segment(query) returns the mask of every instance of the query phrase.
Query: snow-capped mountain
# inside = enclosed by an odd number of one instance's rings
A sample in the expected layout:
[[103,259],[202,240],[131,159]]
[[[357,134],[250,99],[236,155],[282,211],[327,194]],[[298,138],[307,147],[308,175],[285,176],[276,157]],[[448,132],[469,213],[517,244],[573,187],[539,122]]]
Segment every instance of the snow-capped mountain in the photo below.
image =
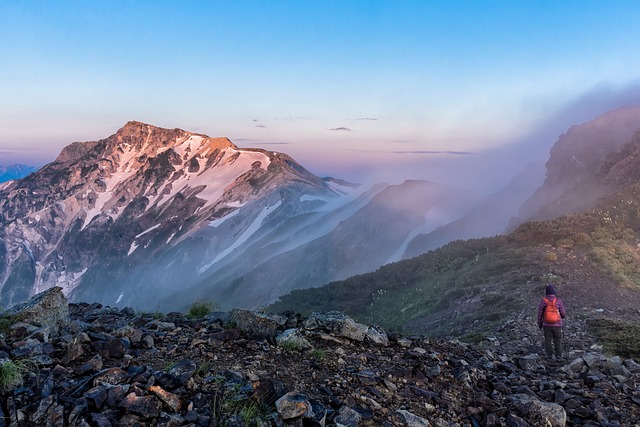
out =
[[[439,208],[439,216],[458,215],[472,202],[468,193],[437,189],[436,184],[412,182],[396,186],[382,186],[364,191],[339,180],[318,178],[285,154],[256,149],[241,149],[225,138],[213,138],[177,129],[164,129],[131,121],[113,135],[100,141],[74,143],[64,148],[56,160],[23,179],[0,186],[0,305],[11,305],[51,286],[60,285],[72,299],[148,309],[182,309],[196,298],[214,299],[225,307],[262,305],[293,288],[312,286],[370,270],[394,258],[414,230],[437,225],[429,213]],[[365,248],[376,245],[376,258]],[[430,188],[420,199],[415,196]],[[379,203],[385,196],[389,203]]]

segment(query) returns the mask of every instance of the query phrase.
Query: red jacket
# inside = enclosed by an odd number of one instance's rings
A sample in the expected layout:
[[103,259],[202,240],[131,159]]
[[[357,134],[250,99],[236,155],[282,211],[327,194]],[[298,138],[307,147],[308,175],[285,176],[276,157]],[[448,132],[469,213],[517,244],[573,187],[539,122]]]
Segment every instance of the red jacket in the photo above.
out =
[[[537,323],[540,328],[544,326],[549,327],[563,327],[563,320],[565,317],[565,309],[563,303],[561,299],[556,297],[556,296],[552,294],[550,295],[546,295],[545,298],[542,298],[539,304],[538,308]],[[543,322],[543,315],[544,311],[547,306],[547,302],[545,300],[546,297],[550,300],[556,299],[556,307],[560,313],[561,319],[560,324],[550,324]]]

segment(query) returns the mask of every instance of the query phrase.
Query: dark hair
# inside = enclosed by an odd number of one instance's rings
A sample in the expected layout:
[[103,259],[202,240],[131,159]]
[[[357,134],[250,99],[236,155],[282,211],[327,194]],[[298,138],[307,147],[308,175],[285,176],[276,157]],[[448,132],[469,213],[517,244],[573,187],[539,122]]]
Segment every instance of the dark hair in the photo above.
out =
[[553,285],[551,284],[547,284],[546,287],[545,291],[546,295],[551,295],[551,294],[555,295],[556,291]]

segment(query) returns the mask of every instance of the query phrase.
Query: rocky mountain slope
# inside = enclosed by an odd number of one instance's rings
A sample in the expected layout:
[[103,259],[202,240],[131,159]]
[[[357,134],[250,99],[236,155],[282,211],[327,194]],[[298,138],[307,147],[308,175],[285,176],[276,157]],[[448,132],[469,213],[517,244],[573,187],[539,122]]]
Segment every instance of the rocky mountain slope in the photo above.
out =
[[507,324],[477,347],[457,342],[391,335],[378,328],[358,323],[338,312],[317,313],[306,319],[293,314],[271,315],[243,310],[187,316],[180,313],[148,314],[84,303],[68,305],[59,288],[53,288],[5,315],[0,350],[0,368],[3,373],[1,386],[0,421],[3,425],[134,426],[374,426],[634,426],[640,418],[640,365],[633,358],[605,355],[577,318],[566,331],[566,361],[549,363],[540,357],[539,334],[526,319]]
[[640,128],[640,107],[626,107],[609,112],[591,121],[571,127],[565,134],[561,135],[552,148],[548,162],[545,182],[521,207],[519,217],[512,221],[511,229],[523,222],[529,220],[549,219],[568,213],[581,211],[593,207],[598,199],[610,190],[603,179],[608,160],[634,137],[635,132]]
[[[474,195],[455,188],[422,181],[406,181],[402,184],[385,186],[370,191],[336,210],[330,210],[307,224],[296,233],[304,239],[275,254],[270,247],[271,258],[265,260],[264,248],[268,247],[259,240],[252,243],[252,247],[242,252],[243,264],[231,272],[234,276],[228,276],[226,268],[220,271],[216,284],[212,286],[209,278],[197,284],[182,295],[172,295],[170,299],[188,305],[194,298],[222,300],[226,308],[264,306],[281,295],[295,289],[308,288],[372,271],[382,265],[399,259],[410,239],[422,230],[430,230],[453,218],[459,217],[478,201]],[[211,288],[224,289],[223,293],[211,293]],[[273,284],[265,288],[264,283]]]
[[[170,247],[176,251],[175,264],[168,278],[174,279],[184,273],[179,258],[198,257],[189,265],[204,270],[211,261],[207,253],[233,249],[234,235],[217,236],[199,245],[200,252],[187,250],[186,240],[201,241],[198,236],[216,229],[215,225],[231,215],[239,216],[233,223],[242,223],[231,231],[237,234],[245,233],[251,223],[278,216],[277,207],[304,213],[313,202],[299,201],[303,194],[312,199],[336,197],[337,193],[325,182],[311,174],[284,154],[255,150],[241,150],[225,138],[212,138],[175,129],[162,129],[131,121],[115,134],[105,140],[72,144],[64,149],[56,160],[39,171],[4,188],[0,204],[3,244],[0,272],[2,287],[0,293],[4,304],[17,302],[42,289],[61,283],[67,293],[76,292],[82,295],[94,295],[99,301],[108,298],[114,303],[122,292],[132,291],[132,298],[143,298],[148,289],[136,292],[126,278],[133,276],[141,280],[140,270],[153,270],[157,266],[153,261]],[[159,281],[158,292],[171,283]]]
[[444,218],[460,216],[475,200],[466,192],[429,183],[410,181],[394,186],[381,185],[368,190],[334,179],[320,179],[285,154],[254,149],[241,149],[225,138],[213,138],[176,129],[164,129],[137,122],[130,122],[105,140],[73,143],[65,148],[55,161],[30,176],[0,187],[0,303],[6,306],[19,302],[48,287],[59,285],[74,300],[91,300],[123,307],[170,310],[182,309],[199,297],[218,300],[225,308],[263,305],[292,289],[317,285],[372,270],[399,254],[408,237],[417,230],[427,231],[441,225]]

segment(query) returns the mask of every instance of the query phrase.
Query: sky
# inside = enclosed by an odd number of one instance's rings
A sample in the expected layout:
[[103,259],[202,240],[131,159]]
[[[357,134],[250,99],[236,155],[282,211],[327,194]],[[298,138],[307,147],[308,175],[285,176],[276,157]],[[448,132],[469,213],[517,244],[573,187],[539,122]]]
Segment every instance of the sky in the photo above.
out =
[[[62,147],[74,141],[97,140],[113,134],[129,120],[230,138],[236,145],[286,152],[315,174],[359,181],[369,179],[439,179],[473,187],[500,185],[526,161],[545,158],[556,138],[568,128],[617,107],[640,104],[639,2],[631,0],[430,1],[354,0],[113,1],[0,0],[0,164],[23,163],[38,166],[54,160]],[[520,157],[499,157],[498,152],[520,153]]]

